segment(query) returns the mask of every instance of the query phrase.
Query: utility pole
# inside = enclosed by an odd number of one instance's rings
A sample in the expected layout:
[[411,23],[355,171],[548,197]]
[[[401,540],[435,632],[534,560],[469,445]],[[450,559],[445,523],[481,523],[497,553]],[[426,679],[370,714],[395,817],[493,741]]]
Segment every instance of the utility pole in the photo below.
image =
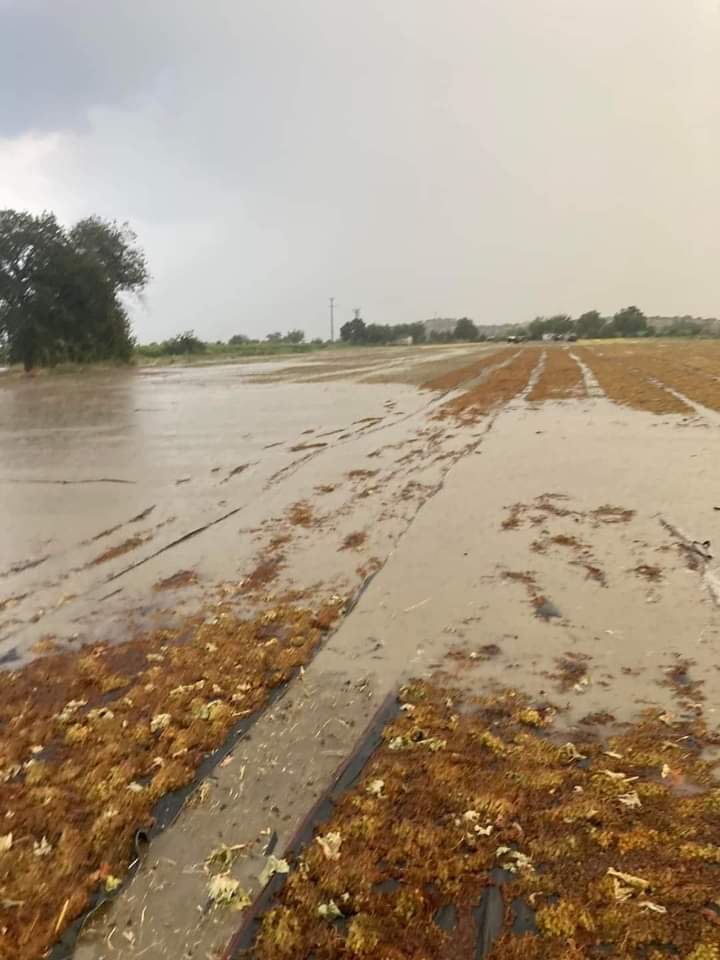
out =
[[329,298],[330,308],[330,322],[331,342],[334,342],[334,308],[335,300],[334,296]]

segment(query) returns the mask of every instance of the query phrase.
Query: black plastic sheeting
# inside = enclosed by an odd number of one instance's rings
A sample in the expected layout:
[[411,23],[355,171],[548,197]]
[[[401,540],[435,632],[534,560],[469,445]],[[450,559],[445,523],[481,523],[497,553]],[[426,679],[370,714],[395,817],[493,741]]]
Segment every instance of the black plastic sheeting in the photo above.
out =
[[477,923],[478,933],[476,952],[476,957],[480,960],[489,954],[495,940],[502,934],[504,922],[504,900],[502,892],[499,886],[492,884],[485,889],[478,905],[473,912]]
[[110,895],[101,889],[97,891],[90,907],[68,927],[47,956],[47,960],[71,960],[78,938],[87,922],[106,904],[119,894],[138,870],[150,841],[173,823],[181,812],[188,798],[219,764],[225,757],[229,755],[258,719],[284,696],[291,681],[299,671],[294,671],[293,676],[285,683],[272,690],[265,705],[256,713],[240,720],[232,729],[226,740],[219,748],[207,754],[198,768],[194,779],[187,785],[163,796],[154,807],[152,813],[153,823],[137,830],[134,840],[134,850],[135,858],[131,863],[120,887]]
[[[284,850],[283,858],[296,857],[303,848],[313,841],[316,827],[330,818],[340,797],[354,786],[360,778],[369,759],[380,745],[384,728],[391,719],[398,714],[399,704],[395,693],[390,693],[376,712],[351,755],[340,766],[336,772],[330,787],[316,802]],[[229,942],[222,956],[222,960],[237,960],[248,955],[254,942],[263,915],[270,907],[285,881],[287,875],[275,874],[246,912],[242,925]]]
[[[494,942],[504,931],[505,900],[502,888],[514,879],[514,874],[501,868],[494,868],[489,875],[490,882],[483,894],[479,904],[474,913],[478,927],[478,935],[476,956],[479,960],[489,955]],[[533,934],[538,932],[535,920],[535,914],[531,907],[521,899],[517,898],[512,901],[512,923],[511,932],[516,935]]]
[[[299,668],[294,670],[288,679],[269,693],[267,701],[260,709],[248,717],[244,717],[234,726],[221,746],[207,754],[195,773],[195,778],[188,784],[160,798],[152,811],[152,823],[136,831],[133,847],[134,857],[120,886],[110,894],[101,889],[97,890],[88,909],[69,926],[47,954],[46,960],[71,960],[79,937],[86,923],[108,903],[120,894],[138,870],[150,840],[175,822],[188,798],[212,772],[219,763],[234,750],[238,743],[265,712],[275,705],[285,694],[289,686],[300,672]],[[357,605],[372,581],[378,573],[377,569],[365,578],[348,602],[343,613],[343,620]],[[311,657],[310,662],[342,624],[342,619],[323,639]],[[18,651],[14,647],[0,661],[4,663],[15,658]],[[271,838],[267,848],[275,846]]]
[[438,927],[447,932],[453,931],[457,925],[457,911],[454,904],[445,904],[436,911],[433,920]]
[[[47,960],[71,960],[79,937],[86,923],[110,901],[119,895],[138,870],[151,839],[167,828],[176,820],[188,798],[211,773],[220,762],[234,750],[237,744],[266,711],[272,708],[286,693],[290,684],[300,672],[299,667],[291,673],[287,681],[269,692],[267,702],[255,713],[242,719],[233,727],[224,743],[214,751],[207,754],[197,769],[194,779],[187,785],[167,794],[159,800],[152,812],[152,824],[137,831],[134,840],[134,859],[131,863],[120,887],[110,895],[100,888],[96,892],[88,909],[67,928],[47,955]],[[352,611],[379,571],[375,571],[366,578],[345,607],[343,619]],[[325,637],[314,653],[313,658],[341,625],[342,620]],[[11,659],[16,650],[11,650],[0,662]]]
[[[338,800],[358,782],[369,760],[381,744],[384,727],[398,714],[399,703],[393,692],[385,700],[375,714],[349,757],[337,770],[330,787],[318,800],[284,850],[283,858],[297,858],[301,851],[312,842],[318,827],[331,818]],[[496,867],[490,871],[489,882],[473,912],[477,928],[477,937],[474,955],[466,960],[480,960],[489,955],[494,942],[504,931],[505,900],[503,888],[515,878],[512,872]],[[254,944],[263,916],[273,905],[286,880],[286,874],[275,874],[245,913],[241,927],[231,939],[220,960],[250,960]],[[512,933],[517,935],[538,934],[534,910],[524,901],[516,897],[512,902]],[[457,925],[458,913],[455,904],[449,903],[439,907],[434,916],[434,923],[447,932],[452,932]],[[374,891],[391,893],[401,884],[392,877],[375,886]],[[342,918],[338,924],[348,924],[348,918]]]

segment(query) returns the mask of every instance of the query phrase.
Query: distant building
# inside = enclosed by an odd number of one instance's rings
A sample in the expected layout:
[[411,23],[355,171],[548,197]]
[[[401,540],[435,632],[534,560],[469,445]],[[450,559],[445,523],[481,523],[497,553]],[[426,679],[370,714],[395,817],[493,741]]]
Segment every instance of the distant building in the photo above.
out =
[[436,318],[425,320],[424,325],[427,337],[429,338],[431,334],[450,334],[454,333],[457,322],[457,318],[442,318],[436,317]]

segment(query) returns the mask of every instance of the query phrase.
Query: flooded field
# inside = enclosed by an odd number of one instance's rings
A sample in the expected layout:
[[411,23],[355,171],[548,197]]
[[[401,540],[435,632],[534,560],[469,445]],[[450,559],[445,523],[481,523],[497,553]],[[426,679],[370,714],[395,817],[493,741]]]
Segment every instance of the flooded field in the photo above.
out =
[[720,563],[714,558],[720,522],[720,344],[605,342],[333,351],[262,363],[0,380],[2,539],[0,543],[0,811],[0,958],[29,960],[54,947],[54,958],[385,957],[646,957],[717,958],[719,938],[720,786],[715,780],[720,692]]

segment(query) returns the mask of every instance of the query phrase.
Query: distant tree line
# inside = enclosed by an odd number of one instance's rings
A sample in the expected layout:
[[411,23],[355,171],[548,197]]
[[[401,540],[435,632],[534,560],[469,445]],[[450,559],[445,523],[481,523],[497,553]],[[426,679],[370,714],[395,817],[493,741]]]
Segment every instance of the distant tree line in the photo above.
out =
[[[666,336],[692,336],[707,332],[706,324],[688,317],[678,318],[670,325],[657,332],[639,308],[631,306],[618,311],[613,317],[604,317],[596,310],[589,311],[574,319],[569,314],[558,314],[547,317],[536,317],[529,325],[507,325],[499,329],[530,340],[541,340],[544,334],[563,336],[572,334],[585,339],[621,337],[654,336],[656,332]],[[385,345],[405,342],[409,339],[415,344],[430,343],[481,342],[488,339],[486,332],[467,317],[459,318],[449,330],[428,332],[423,322],[406,323],[393,325],[367,323],[358,316],[340,327],[340,342],[350,345]],[[201,354],[207,352],[262,352],[263,345],[284,345],[297,348],[328,345],[327,341],[316,339],[307,344],[304,331],[296,329],[284,333],[277,331],[269,333],[262,341],[239,333],[224,341],[204,342],[192,331],[184,332],[162,342],[143,345],[136,348],[137,353],[149,357]],[[491,331],[495,337],[501,335],[494,326]]]
[[655,318],[648,318],[648,329],[658,335],[674,337],[718,336],[720,332],[720,321],[713,318],[698,318],[690,316],[666,318],[661,317]]
[[414,344],[433,342],[472,341],[486,339],[470,319],[462,318],[457,321],[453,330],[446,332],[427,332],[425,324],[419,321],[418,322],[389,325],[368,323],[357,317],[340,327],[341,340],[347,343],[365,345],[386,345],[405,341],[411,339]]
[[[183,332],[161,342],[153,342],[136,347],[136,353],[141,356],[152,358],[166,356],[187,356],[213,352],[217,353],[228,352],[256,352],[251,348],[260,348],[263,344],[284,345],[292,347],[306,346],[304,330],[294,329],[284,334],[280,332],[271,332],[262,341],[240,333],[232,335],[228,340],[202,341],[193,330]],[[323,345],[323,340],[312,340],[312,346]]]
[[484,342],[487,338],[487,334],[480,328],[468,317],[463,317],[458,319],[453,330],[444,332],[435,330],[430,331],[427,338],[429,343],[474,342]]
[[127,362],[131,358],[134,344],[129,319],[122,299],[123,295],[141,293],[150,278],[145,255],[137,245],[137,236],[128,226],[94,216],[81,220],[68,229],[59,224],[54,214],[46,212],[39,215],[4,208],[0,213],[0,353],[5,362],[22,364],[26,370],[67,361],[80,362],[115,360]]
[[571,334],[588,339],[611,337],[636,337],[651,334],[645,315],[637,306],[630,306],[620,310],[611,318],[604,317],[596,310],[587,311],[574,320],[569,314],[558,314],[547,317],[538,316],[524,328],[519,328],[517,333],[531,340],[540,340],[546,334],[564,336]]
[[[328,342],[318,338],[307,343],[305,333],[300,329],[293,329],[283,334],[277,331],[269,333],[262,341],[239,333],[232,336],[226,342],[219,340],[212,342],[202,341],[192,329],[160,342],[153,342],[136,347],[136,353],[147,358],[200,354],[208,352],[231,352],[234,347],[239,352],[255,352],[251,349],[266,344],[294,347],[327,346]],[[340,332],[341,342],[354,345],[386,345],[411,339],[413,343],[467,341],[485,340],[486,338],[469,318],[461,318],[451,333],[432,333],[428,336],[423,322],[392,325],[367,324],[360,318],[356,318],[342,326]]]
[[284,336],[280,331],[268,334],[266,340],[271,343],[278,343],[299,344],[305,341],[305,334],[303,330],[299,329],[289,330]]
[[410,338],[415,343],[425,342],[425,328],[423,322],[418,322],[407,324],[387,325],[371,323],[367,324],[358,316],[340,326],[340,340],[347,343],[374,345],[387,344]]
[[518,327],[514,332],[531,340],[539,340],[546,334],[565,336],[571,333],[582,339],[597,339],[619,337],[634,337],[655,336],[686,337],[717,334],[719,325],[711,320],[701,320],[690,317],[670,318],[669,322],[659,323],[664,318],[656,318],[657,326],[636,306],[629,306],[620,310],[612,316],[602,316],[598,310],[590,310],[573,319],[569,314],[558,314],[548,317],[537,317],[525,327]]
[[[448,333],[432,333],[428,336],[423,322],[408,323],[393,325],[367,324],[361,318],[357,317],[342,326],[340,330],[341,343],[357,345],[385,345],[410,340],[414,343],[486,340],[471,320],[463,318],[457,321],[454,332]],[[305,333],[300,329],[293,329],[283,334],[278,331],[269,333],[262,341],[239,333],[232,336],[226,341],[205,342],[198,338],[194,331],[187,331],[162,342],[145,344],[137,347],[137,353],[149,357],[187,355],[233,348],[243,349],[264,344],[296,346],[316,346],[327,345],[327,341],[316,339],[307,344]]]
[[425,324],[421,322],[391,325],[368,324],[359,317],[345,323],[340,329],[341,340],[345,343],[359,345],[381,345],[402,342],[410,338],[414,344],[424,343],[478,342],[508,334],[531,340],[541,340],[544,335],[563,337],[570,335],[585,339],[623,337],[720,335],[720,322],[687,317],[672,318],[669,323],[663,318],[656,318],[657,328],[636,305],[621,308],[612,316],[603,316],[598,310],[590,310],[575,318],[568,314],[556,314],[548,317],[540,316],[527,324],[493,326],[486,330],[467,317],[448,322],[450,329],[428,331]]

